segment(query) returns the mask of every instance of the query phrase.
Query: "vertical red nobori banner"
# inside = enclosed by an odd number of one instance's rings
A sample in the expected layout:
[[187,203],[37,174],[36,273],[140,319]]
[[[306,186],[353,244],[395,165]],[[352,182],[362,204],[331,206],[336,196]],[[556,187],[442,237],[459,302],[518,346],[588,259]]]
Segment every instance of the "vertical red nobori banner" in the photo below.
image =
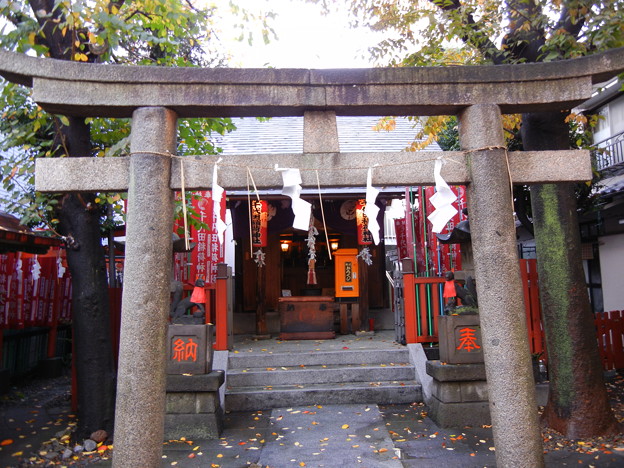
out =
[[257,248],[262,248],[267,246],[268,240],[268,203],[263,200],[251,200],[251,237],[252,247]]
[[191,262],[189,274],[189,279],[192,283],[198,278],[203,278],[207,286],[216,284],[217,268],[218,263],[222,263],[224,259],[224,248],[220,246],[217,231],[217,216],[221,216],[221,220],[225,218],[225,212],[226,206],[225,199],[225,195],[221,198],[220,213],[214,212],[213,207],[214,203],[210,191],[193,192],[192,204],[197,213],[197,219],[208,227],[202,228],[190,227],[192,241],[197,244],[191,253]]
[[[429,199],[435,192],[435,187],[419,187],[417,193],[419,203],[418,208],[414,210],[413,225],[407,209],[406,227],[408,243],[411,236],[414,240],[416,254],[415,265],[419,275],[442,276],[446,271],[461,270],[461,250],[459,244],[441,244],[432,230],[432,225],[426,218],[435,210]],[[466,220],[467,216],[463,211],[466,206],[466,190],[464,186],[452,186],[451,190],[457,195],[456,205],[458,212],[447,224],[440,234],[448,234],[462,221]]]
[[395,219],[394,222],[399,259],[411,258],[409,244],[407,229],[407,223],[405,217],[400,219]]
[[369,222],[368,216],[365,214],[366,200],[362,199],[358,199],[356,206],[356,213],[357,229],[358,245],[371,245],[373,242],[373,238],[368,228]]

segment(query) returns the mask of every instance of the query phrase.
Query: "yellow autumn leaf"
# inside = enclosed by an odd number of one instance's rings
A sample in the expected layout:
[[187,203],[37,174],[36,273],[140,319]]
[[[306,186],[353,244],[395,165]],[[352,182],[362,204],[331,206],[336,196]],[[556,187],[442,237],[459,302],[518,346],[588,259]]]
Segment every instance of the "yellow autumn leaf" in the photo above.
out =
[[349,425],[348,424],[344,424],[340,427],[343,429],[348,429],[349,427]]
[[36,35],[34,32],[30,32],[28,36],[28,42],[32,45],[36,44],[35,43],[35,39]]

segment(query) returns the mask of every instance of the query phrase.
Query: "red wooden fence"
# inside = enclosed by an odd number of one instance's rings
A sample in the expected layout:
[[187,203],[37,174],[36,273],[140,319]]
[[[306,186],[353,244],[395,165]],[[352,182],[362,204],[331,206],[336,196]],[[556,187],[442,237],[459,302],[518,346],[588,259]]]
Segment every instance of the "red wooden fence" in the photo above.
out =
[[541,307],[539,295],[539,287],[537,269],[537,264],[535,259],[520,259],[520,268],[523,287],[526,318],[530,350],[532,354],[546,354],[544,332],[541,320]]
[[615,311],[596,313],[594,320],[596,327],[599,351],[603,364],[604,370],[620,369],[624,368],[624,310],[622,311]]
[[[407,343],[438,343],[437,317],[442,313],[442,303],[438,292],[440,284],[444,282],[443,278],[434,277],[424,278],[415,277],[411,265],[411,261],[404,261],[403,265],[404,285],[404,300],[406,339]],[[604,370],[624,369],[624,310],[621,311],[601,312],[595,314],[595,321],[597,341]],[[536,259],[524,259],[519,261],[523,287],[528,335],[531,353],[546,355],[544,332],[541,320],[541,307],[539,297],[539,286]]]

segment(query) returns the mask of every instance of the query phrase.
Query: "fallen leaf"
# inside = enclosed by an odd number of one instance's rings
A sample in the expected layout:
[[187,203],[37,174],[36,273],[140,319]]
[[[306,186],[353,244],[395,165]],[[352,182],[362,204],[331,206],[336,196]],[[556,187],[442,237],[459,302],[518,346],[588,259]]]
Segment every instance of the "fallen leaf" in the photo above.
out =
[[5,439],[0,442],[0,446],[6,446],[12,444],[14,441],[11,439]]
[[348,424],[344,424],[340,427],[343,429],[348,429],[349,427],[349,425]]

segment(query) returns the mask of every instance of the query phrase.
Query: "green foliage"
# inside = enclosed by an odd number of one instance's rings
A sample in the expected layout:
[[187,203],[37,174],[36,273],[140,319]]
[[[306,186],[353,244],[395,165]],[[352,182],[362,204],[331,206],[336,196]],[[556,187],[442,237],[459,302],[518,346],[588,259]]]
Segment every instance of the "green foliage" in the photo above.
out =
[[[215,6],[199,8],[189,0],[136,0],[131,2],[120,0],[56,0],[53,11],[33,10],[29,1],[0,0],[0,14],[4,20],[0,40],[0,47],[19,52],[76,61],[183,67],[190,66],[223,66],[226,62],[213,29]],[[39,157],[61,156],[66,152],[58,138],[60,127],[70,123],[66,117],[48,115],[30,99],[30,90],[11,84],[4,83],[0,97],[1,120],[0,125],[1,143],[0,148],[4,153],[0,167],[4,187],[8,194],[7,199],[2,201],[7,209],[22,216],[22,221],[31,225],[43,223],[53,226],[57,196],[35,194],[33,187],[34,160]],[[178,154],[214,154],[222,151],[212,143],[211,133],[223,134],[235,128],[230,119],[179,119]],[[129,149],[130,119],[89,118],[88,122],[92,145],[91,153],[82,156],[127,156]],[[232,10],[244,20],[261,24],[264,39],[268,40],[272,31],[266,22],[270,15],[260,18],[251,16],[244,10],[232,5]],[[121,195],[100,194],[96,199],[106,214],[106,206],[114,199],[113,206],[119,211]]]
[[[508,0],[504,2],[488,0],[350,0],[349,7],[353,14],[352,24],[367,26],[376,31],[383,31],[387,37],[369,52],[379,63],[404,66],[443,65],[455,64],[459,58],[465,63],[508,63],[546,61],[577,57],[624,45],[624,6],[620,0],[588,1]],[[321,4],[329,13],[338,0],[307,0]],[[447,52],[461,46],[464,50],[461,58]]]

